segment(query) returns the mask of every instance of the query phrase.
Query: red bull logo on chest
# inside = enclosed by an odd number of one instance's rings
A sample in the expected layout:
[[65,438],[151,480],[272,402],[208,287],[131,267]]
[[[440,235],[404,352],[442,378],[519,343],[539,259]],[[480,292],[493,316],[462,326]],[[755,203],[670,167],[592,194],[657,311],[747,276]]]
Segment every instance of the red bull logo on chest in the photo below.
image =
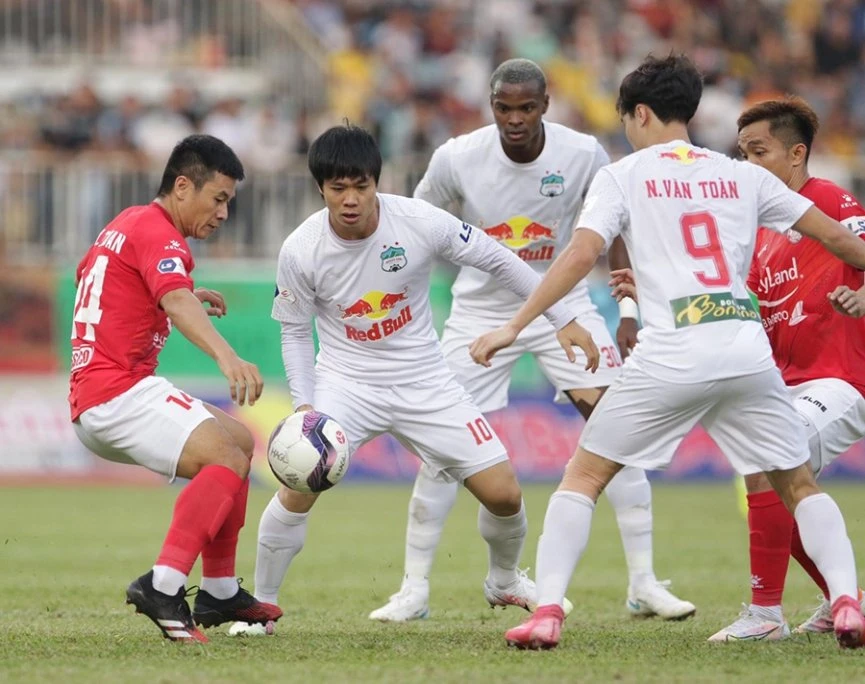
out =
[[525,216],[514,216],[499,224],[483,229],[489,236],[503,244],[516,253],[518,257],[525,261],[551,260],[554,258],[557,220],[551,228],[541,224]]
[[[351,340],[363,342],[380,340],[393,334],[412,321],[412,314],[407,299],[407,287],[401,292],[392,293],[379,291],[369,291],[353,303],[345,307],[338,305],[341,317],[345,321],[351,320],[355,324],[344,323],[346,337]],[[374,321],[369,325],[356,325],[367,321]]]

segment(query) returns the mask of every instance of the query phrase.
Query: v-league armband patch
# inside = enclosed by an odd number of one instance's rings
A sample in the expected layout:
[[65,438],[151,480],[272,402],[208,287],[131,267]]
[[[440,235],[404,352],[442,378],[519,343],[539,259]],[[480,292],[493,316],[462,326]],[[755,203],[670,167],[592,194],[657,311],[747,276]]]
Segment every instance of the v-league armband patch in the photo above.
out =
[[175,273],[186,275],[186,271],[182,259],[178,257],[168,257],[170,258],[165,258],[159,261],[157,268],[159,272],[164,274]]

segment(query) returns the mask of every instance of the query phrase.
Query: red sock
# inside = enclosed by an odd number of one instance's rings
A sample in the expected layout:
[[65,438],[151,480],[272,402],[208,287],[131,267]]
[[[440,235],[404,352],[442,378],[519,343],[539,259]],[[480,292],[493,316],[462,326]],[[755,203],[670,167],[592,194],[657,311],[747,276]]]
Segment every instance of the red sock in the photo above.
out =
[[798,525],[794,523],[791,547],[791,555],[797,560],[800,565],[819,587],[828,601],[829,598],[829,591],[825,580],[820,572],[814,563],[804,550],[799,532]]
[[201,551],[216,535],[231,511],[236,497],[244,482],[233,470],[221,465],[207,465],[185,487],[177,499],[171,524],[156,564],[171,567],[188,575]]
[[748,495],[748,521],[750,533],[750,555],[752,596],[751,603],[758,606],[781,606],[784,587],[789,561],[791,537],[794,519],[774,490]]
[[202,576],[215,578],[220,577],[235,577],[235,569],[236,551],[239,533],[245,522],[248,495],[249,491],[249,479],[246,479],[235,497],[232,507],[222,526],[214,538],[202,549]]

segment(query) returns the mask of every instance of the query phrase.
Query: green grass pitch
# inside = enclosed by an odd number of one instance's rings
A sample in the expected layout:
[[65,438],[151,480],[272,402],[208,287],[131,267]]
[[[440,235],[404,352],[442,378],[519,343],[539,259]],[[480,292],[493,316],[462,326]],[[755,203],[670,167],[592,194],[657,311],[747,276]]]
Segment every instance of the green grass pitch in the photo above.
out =
[[[748,594],[747,535],[731,484],[654,486],[656,565],[659,577],[674,579],[674,591],[698,605],[697,618],[681,623],[630,619],[623,608],[627,580],[620,543],[608,502],[600,503],[588,550],[568,593],[576,605],[557,651],[540,653],[507,650],[502,633],[526,616],[514,608],[492,611],[484,602],[481,589],[487,554],[476,530],[476,504],[463,492],[448,524],[433,576],[430,620],[404,625],[370,623],[365,616],[399,587],[408,486],[368,486],[344,484],[323,496],[311,517],[306,547],[291,569],[279,599],[286,613],[274,638],[232,639],[220,628],[209,630],[210,645],[186,646],[165,641],[151,623],[124,604],[124,587],[152,564],[169,518],[177,488],[3,489],[0,498],[0,682],[137,682],[158,683],[263,682],[672,682],[865,681],[865,652],[840,652],[831,638],[795,638],[783,643],[707,644],[705,638],[734,618]],[[861,554],[865,554],[865,509],[860,486],[829,484],[847,517],[850,535]],[[238,571],[252,586],[256,525],[270,492],[258,490],[251,495],[247,526],[242,534]],[[787,619],[797,625],[816,603],[814,587],[793,563],[786,598]],[[531,566],[551,484],[526,487],[530,531],[523,564]]]

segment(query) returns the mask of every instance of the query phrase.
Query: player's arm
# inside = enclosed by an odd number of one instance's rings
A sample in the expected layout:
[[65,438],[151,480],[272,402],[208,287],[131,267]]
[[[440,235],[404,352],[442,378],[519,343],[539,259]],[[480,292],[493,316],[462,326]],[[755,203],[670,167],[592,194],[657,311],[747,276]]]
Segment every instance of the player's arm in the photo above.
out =
[[160,297],[159,304],[171,320],[174,327],[190,341],[216,361],[223,375],[228,379],[232,400],[242,405],[248,400],[251,406],[260,397],[263,387],[263,381],[256,366],[240,358],[228,343],[213,326],[201,302],[192,291],[183,286],[169,291]]
[[315,353],[312,327],[315,293],[302,268],[293,245],[287,240],[280,251],[277,273],[277,281],[272,311],[272,317],[281,323],[281,346],[283,363],[294,407],[298,411],[312,408],[315,386]]
[[424,200],[439,208],[446,210],[460,202],[460,194],[452,167],[451,156],[453,140],[451,140],[436,149],[431,158],[424,175],[414,190],[413,197]]
[[[619,306],[620,320],[616,335],[617,342],[623,359],[627,357],[636,344],[638,328],[638,307],[635,297],[624,296],[617,299]],[[613,241],[608,252],[608,262],[611,273],[630,269],[630,262],[625,244],[621,236],[617,236]]]
[[811,206],[791,227],[804,235],[819,241],[830,252],[847,263],[861,270],[865,270],[865,242],[854,234],[842,224],[826,215],[818,208]]

